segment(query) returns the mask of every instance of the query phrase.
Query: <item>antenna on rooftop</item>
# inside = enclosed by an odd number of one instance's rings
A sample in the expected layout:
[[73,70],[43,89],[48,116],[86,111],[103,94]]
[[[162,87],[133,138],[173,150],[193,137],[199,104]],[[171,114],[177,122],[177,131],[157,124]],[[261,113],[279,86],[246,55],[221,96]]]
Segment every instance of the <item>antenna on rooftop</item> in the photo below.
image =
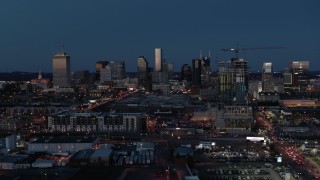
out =
[[64,53],[64,45],[62,43],[62,53]]
[[200,51],[200,60],[202,57],[202,48]]
[[211,55],[211,51],[209,50],[208,58],[209,57],[210,59]]

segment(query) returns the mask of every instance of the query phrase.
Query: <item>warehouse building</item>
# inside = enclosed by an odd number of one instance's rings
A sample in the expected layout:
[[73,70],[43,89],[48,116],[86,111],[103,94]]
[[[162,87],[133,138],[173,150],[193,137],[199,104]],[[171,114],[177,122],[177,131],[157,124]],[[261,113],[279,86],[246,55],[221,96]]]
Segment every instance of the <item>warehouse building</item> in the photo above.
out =
[[75,153],[81,150],[86,149],[90,149],[94,147],[99,141],[100,140],[96,137],[51,137],[47,138],[41,138],[36,140],[32,142],[28,145],[28,151],[29,153],[42,152],[46,152],[54,154],[64,154]]

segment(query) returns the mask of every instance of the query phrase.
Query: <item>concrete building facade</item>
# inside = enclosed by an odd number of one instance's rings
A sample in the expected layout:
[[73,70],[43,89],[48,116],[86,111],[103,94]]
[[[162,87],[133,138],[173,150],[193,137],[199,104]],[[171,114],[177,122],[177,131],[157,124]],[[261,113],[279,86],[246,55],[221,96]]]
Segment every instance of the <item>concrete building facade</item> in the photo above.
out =
[[60,87],[68,87],[71,85],[70,76],[71,76],[70,69],[70,56],[66,54],[68,53],[62,52],[58,52],[60,53],[55,54],[53,58],[53,86]]

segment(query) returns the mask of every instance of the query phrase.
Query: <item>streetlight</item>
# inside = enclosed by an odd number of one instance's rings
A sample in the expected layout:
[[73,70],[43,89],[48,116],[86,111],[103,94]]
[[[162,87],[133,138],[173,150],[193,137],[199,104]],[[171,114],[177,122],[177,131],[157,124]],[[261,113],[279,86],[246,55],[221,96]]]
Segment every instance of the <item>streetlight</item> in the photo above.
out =
[[178,139],[180,139],[179,132],[180,128],[178,127],[176,127]]

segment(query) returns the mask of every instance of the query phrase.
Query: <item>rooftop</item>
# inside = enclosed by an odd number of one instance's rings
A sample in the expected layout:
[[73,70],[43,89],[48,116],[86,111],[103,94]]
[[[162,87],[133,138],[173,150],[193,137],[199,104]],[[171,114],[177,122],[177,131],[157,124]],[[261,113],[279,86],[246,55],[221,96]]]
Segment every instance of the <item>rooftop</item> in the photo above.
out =
[[0,157],[0,162],[7,163],[15,163],[17,162],[28,158],[28,156],[24,155],[7,155],[5,156],[1,158]]
[[111,149],[99,149],[95,151],[94,151],[92,155],[91,154],[91,158],[107,157],[109,157],[111,154],[113,150]]
[[40,138],[30,143],[92,143],[98,139],[97,137],[88,137],[84,136],[86,137],[50,137]]
[[85,159],[89,159],[94,152],[92,149],[84,149],[86,150],[81,150],[76,153],[76,154],[72,156],[72,159],[76,159],[78,160]]

